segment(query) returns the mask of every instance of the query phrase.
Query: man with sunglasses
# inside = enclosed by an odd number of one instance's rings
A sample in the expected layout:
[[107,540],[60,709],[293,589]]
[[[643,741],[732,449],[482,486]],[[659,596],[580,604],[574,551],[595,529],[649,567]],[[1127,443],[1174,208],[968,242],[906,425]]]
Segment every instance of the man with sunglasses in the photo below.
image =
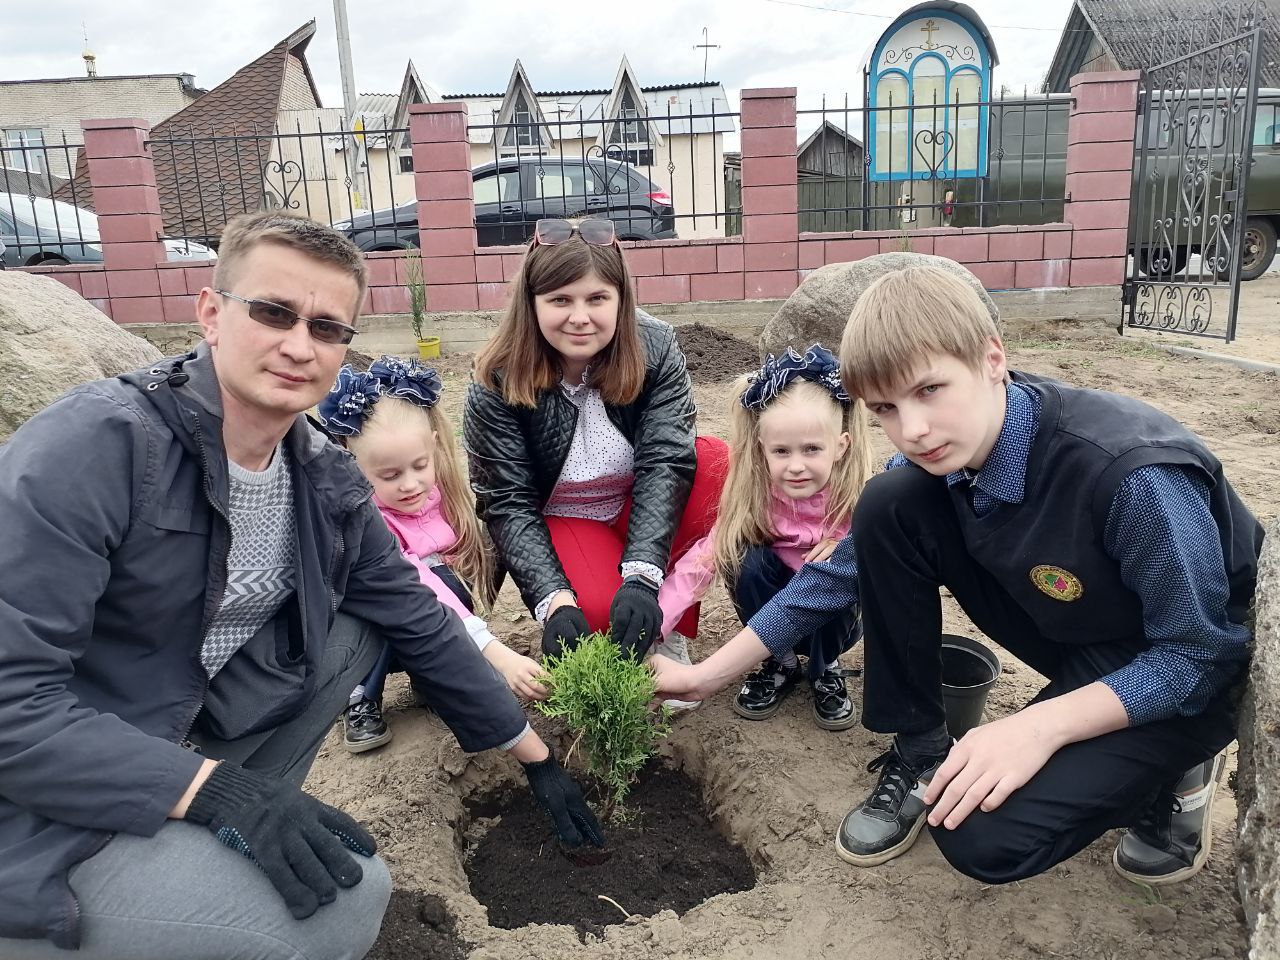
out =
[[387,641],[465,750],[508,749],[523,767],[565,846],[603,842],[594,816],[453,614],[445,611],[401,554],[351,459],[311,428],[303,414],[330,389],[350,341],[367,283],[363,258],[350,241],[307,219],[270,212],[235,218],[224,230],[213,286],[202,291],[195,307],[206,340],[196,351],[135,373],[74,389],[22,426],[0,451],[0,571],[0,888],[0,958],[49,960],[75,948],[95,960],[244,956],[346,960],[363,956],[377,933],[391,883],[371,836],[353,819],[299,788],[328,729]]

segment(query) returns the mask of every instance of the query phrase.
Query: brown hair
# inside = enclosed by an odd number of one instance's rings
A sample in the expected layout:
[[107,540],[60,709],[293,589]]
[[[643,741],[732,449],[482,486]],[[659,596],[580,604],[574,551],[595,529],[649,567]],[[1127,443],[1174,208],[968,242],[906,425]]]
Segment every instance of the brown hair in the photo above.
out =
[[307,218],[279,211],[270,210],[236,216],[227,223],[222,232],[214,271],[213,284],[216,289],[228,289],[234,285],[236,272],[242,261],[260,243],[270,243],[289,248],[348,272],[357,285],[358,291],[354,306],[353,318],[359,314],[368,284],[368,272],[363,254],[349,239],[328,227]]
[[[759,438],[759,424],[763,411],[744,408],[739,400],[751,384],[751,373],[736,379],[729,410],[729,468],[721,496],[713,538],[713,560],[715,571],[725,584],[733,584],[749,547],[774,543],[778,536],[770,521],[770,479],[765,454]],[[850,446],[836,463],[826,488],[828,494],[822,529],[832,531],[851,518],[855,503],[872,472],[872,458],[865,405],[859,400],[845,406],[834,399],[827,389],[810,381],[794,380],[765,410],[785,404],[821,405],[830,409],[832,434],[849,433]]]
[[999,330],[976,290],[963,279],[938,267],[912,266],[880,276],[862,293],[852,310],[842,338],[839,360],[843,383],[851,396],[863,396],[872,391],[892,391],[903,386],[919,368],[940,354],[955,357],[974,369],[979,368],[993,338],[999,338]]
[[402,399],[390,396],[381,396],[364,422],[360,433],[344,438],[345,445],[359,461],[361,447],[371,436],[392,431],[419,431],[429,439],[434,432],[433,460],[442,516],[457,534],[457,542],[445,557],[449,566],[467,586],[482,609],[490,608],[496,597],[497,585],[491,548],[477,517],[469,486],[464,479],[452,428],[438,405],[424,408]]
[[639,338],[633,285],[619,246],[589,245],[576,236],[561,244],[531,246],[513,283],[511,302],[493,338],[481,349],[475,360],[475,380],[486,388],[501,393],[506,404],[535,408],[539,392],[552,388],[561,379],[559,355],[539,331],[534,298],[577,281],[592,272],[619,291],[617,326],[613,338],[592,365],[591,381],[607,404],[621,406],[634,402],[643,387],[646,360]]

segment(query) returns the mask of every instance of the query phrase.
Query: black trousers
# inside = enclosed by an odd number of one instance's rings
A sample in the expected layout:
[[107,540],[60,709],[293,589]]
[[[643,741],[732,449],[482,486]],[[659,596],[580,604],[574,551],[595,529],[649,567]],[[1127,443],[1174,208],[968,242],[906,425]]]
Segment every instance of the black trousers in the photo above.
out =
[[[790,581],[795,574],[779,557],[773,549],[767,546],[756,546],[748,549],[731,592],[739,619],[744,625]],[[827,664],[834,662],[839,655],[851,648],[860,636],[860,624],[856,610],[838,618],[798,643],[795,649],[796,654],[808,655],[808,672],[811,680],[822,676]]]
[[[1053,698],[1089,684],[1129,662],[1149,644],[1140,636],[1127,643],[1066,645],[1048,640],[995,578],[969,556],[951,498],[942,483],[920,470],[902,467],[876,476],[861,495],[853,520],[865,636],[864,726],[880,733],[919,733],[946,723],[941,690],[941,602],[938,588],[945,586],[983,634],[1049,679],[1035,700]],[[1057,752],[1033,778],[992,813],[972,812],[956,830],[931,829],[942,854],[959,870],[987,883],[1002,883],[1035,875],[1082,850],[1109,829],[1134,824],[1162,788],[1177,781],[1185,770],[1213,756],[1235,738],[1235,717],[1230,693],[1224,691],[1200,715],[1150,722],[1070,745]]]
[[[381,655],[363,682],[365,699],[380,700],[383,694],[386,678],[389,674],[402,671],[403,667],[392,654],[390,644],[385,644]],[[462,602],[467,609],[473,609],[473,598],[459,577],[445,564],[440,564],[430,568]]]

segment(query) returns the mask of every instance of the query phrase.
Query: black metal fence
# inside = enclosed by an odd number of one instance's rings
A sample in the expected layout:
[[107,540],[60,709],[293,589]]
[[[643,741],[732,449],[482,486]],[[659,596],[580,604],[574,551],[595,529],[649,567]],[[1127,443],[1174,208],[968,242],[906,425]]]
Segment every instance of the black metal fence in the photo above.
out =
[[1070,96],[1062,95],[1024,96],[1015,98],[896,103],[892,95],[873,106],[830,105],[824,97],[820,108],[798,110],[799,125],[817,129],[797,150],[800,230],[829,231],[904,229],[937,226],[983,226],[1060,222],[1063,217]]
[[292,130],[277,126],[261,130],[239,128],[211,133],[190,129],[181,133],[170,131],[147,141],[153,156],[166,233],[215,246],[224,224],[237,214],[264,209],[288,209],[333,226],[357,239],[365,250],[394,249],[417,242],[416,205],[408,131],[404,128],[343,129],[343,124],[319,114],[293,122]]
[[616,118],[588,117],[584,110],[535,120],[526,114],[500,124],[497,120],[469,124],[468,135],[478,164],[475,175],[476,222],[480,245],[521,243],[528,239],[538,218],[591,216],[612,218],[621,239],[647,240],[727,235],[726,222],[736,212],[726,192],[724,136],[738,131],[738,112],[696,109],[691,101],[684,110],[640,115],[634,111]]
[[82,144],[69,141],[64,134],[48,142],[42,130],[0,128],[0,246],[4,247],[0,259],[8,267],[102,261],[96,218],[90,209],[88,183],[77,184],[74,174],[81,159]]

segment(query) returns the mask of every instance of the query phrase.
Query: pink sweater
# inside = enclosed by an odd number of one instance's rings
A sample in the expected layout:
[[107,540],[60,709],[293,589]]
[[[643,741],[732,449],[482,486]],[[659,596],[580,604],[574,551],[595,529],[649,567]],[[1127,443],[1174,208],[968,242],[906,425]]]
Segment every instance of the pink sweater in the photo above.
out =
[[375,503],[388,526],[399,542],[403,553],[418,571],[421,581],[432,590],[441,603],[453,610],[463,621],[469,634],[481,649],[494,638],[481,618],[474,615],[431,568],[430,560],[443,564],[443,555],[457,544],[457,534],[441,513],[441,493],[438,487],[430,492],[424,505],[417,513],[407,514],[387,506],[375,497]]
[[[823,525],[828,495],[825,489],[804,500],[794,501],[771,489],[770,520],[779,537],[771,546],[782,561],[795,572],[800,569],[808,552],[825,538],[841,539],[848,534],[850,523],[846,520],[829,531]],[[714,526],[710,533],[692,545],[666,577],[659,593],[659,604],[663,614],[662,634],[664,638],[669,635],[685,612],[702,598],[714,579],[713,547],[715,531]]]

